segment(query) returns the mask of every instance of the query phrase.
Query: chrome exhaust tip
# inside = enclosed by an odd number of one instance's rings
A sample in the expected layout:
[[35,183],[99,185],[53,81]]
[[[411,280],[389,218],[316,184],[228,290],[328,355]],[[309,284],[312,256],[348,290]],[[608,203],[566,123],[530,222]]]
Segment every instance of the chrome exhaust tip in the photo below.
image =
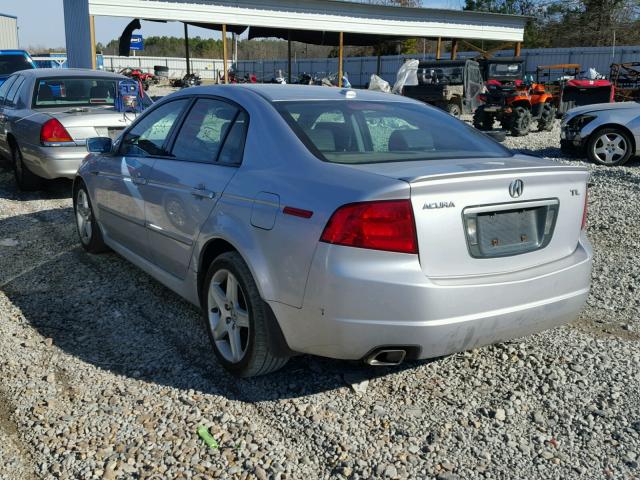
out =
[[406,356],[406,350],[402,349],[381,349],[374,352],[366,358],[366,363],[372,366],[394,366],[398,365],[402,363]]

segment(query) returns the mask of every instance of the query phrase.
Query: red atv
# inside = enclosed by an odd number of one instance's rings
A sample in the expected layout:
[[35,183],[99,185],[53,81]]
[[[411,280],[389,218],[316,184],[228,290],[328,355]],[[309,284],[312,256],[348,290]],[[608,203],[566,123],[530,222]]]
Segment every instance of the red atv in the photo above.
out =
[[148,90],[149,86],[152,84],[157,84],[158,80],[155,75],[144,71],[138,68],[126,67],[117,72],[120,74],[136,80],[143,86],[144,90]]

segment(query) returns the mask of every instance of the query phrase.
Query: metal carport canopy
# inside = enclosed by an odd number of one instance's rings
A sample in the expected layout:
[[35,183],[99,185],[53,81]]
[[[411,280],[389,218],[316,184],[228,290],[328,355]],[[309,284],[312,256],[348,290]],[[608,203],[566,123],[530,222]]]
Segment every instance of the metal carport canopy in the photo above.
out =
[[336,0],[194,0],[190,1],[172,0],[88,0],[89,14],[95,16],[106,16],[223,24],[325,31],[344,32],[413,37],[433,37],[521,42],[527,17],[487,13],[438,9],[397,7],[366,4]]

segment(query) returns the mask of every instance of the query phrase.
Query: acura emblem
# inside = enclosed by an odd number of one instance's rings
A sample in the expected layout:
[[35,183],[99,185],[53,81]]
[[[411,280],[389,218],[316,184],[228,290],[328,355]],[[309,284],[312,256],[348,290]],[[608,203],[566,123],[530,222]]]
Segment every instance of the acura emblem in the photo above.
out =
[[512,181],[509,186],[509,193],[512,198],[517,198],[521,196],[523,192],[524,187],[524,183],[521,179],[517,179],[517,180]]

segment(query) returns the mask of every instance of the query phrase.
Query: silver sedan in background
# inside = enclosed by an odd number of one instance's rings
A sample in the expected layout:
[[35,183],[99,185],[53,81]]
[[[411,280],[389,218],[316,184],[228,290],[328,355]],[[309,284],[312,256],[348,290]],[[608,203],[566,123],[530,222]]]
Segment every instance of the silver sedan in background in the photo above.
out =
[[87,155],[85,142],[88,137],[103,136],[116,137],[134,118],[134,114],[124,114],[115,111],[115,103],[117,82],[127,78],[113,73],[88,70],[58,69],[35,69],[16,72],[0,86],[0,152],[12,160],[18,186],[25,191],[39,189],[44,179],[73,178],[82,160]]
[[250,85],[197,87],[172,94],[150,108],[113,143],[108,137],[87,140],[90,152],[80,168],[72,191],[80,242],[89,253],[111,248],[202,309],[214,352],[223,367],[240,376],[261,375],[283,366],[291,354],[301,352],[342,359],[360,359],[376,365],[440,356],[532,333],[573,320],[583,306],[589,291],[592,254],[585,232],[588,172],[584,169],[512,153],[496,142],[440,110],[408,98],[373,92],[303,86]]
[[584,153],[593,162],[607,166],[623,165],[631,158],[636,155],[640,155],[640,102],[620,102],[589,105],[572,109],[564,115],[561,124],[561,148],[566,153]]

